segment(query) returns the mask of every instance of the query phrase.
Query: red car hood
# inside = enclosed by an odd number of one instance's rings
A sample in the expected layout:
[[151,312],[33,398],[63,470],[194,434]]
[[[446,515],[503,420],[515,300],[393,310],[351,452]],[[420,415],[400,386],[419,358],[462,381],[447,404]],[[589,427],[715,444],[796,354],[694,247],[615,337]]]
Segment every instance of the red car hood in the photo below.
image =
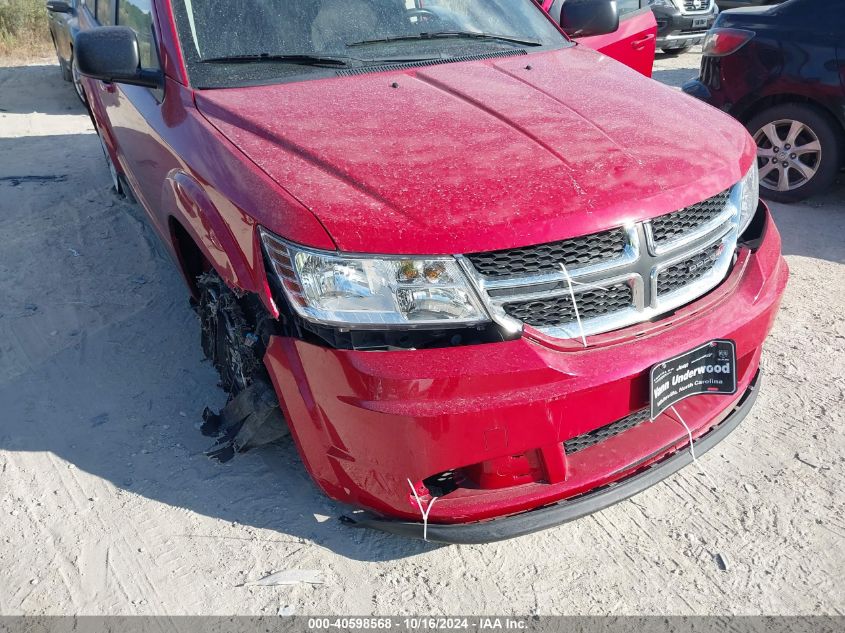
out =
[[[353,252],[439,254],[507,248],[575,236],[670,212],[718,193],[738,181],[754,159],[754,145],[742,126],[721,112],[647,78],[602,55],[579,46],[554,52],[268,86],[196,92],[196,102],[201,112],[242,151],[321,220],[340,250]],[[267,226],[284,236],[284,226]]]

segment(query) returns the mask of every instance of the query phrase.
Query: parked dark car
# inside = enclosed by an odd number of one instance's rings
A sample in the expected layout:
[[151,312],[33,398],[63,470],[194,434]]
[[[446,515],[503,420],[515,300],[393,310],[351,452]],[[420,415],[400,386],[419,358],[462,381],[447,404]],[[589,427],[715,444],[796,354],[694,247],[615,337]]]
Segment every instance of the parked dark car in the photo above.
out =
[[770,199],[785,202],[801,200],[827,189],[833,182],[843,163],[845,136],[845,17],[845,0],[789,0],[781,5],[732,11],[721,14],[705,43],[699,78],[685,84],[684,91],[729,113],[744,123],[757,143],[762,194]]
[[[680,53],[703,41],[709,28],[713,25],[719,12],[715,0],[638,0],[650,6],[655,16],[658,27],[657,47],[666,53]],[[636,0],[619,0],[622,5]]]
[[783,0],[717,0],[717,3],[721,11],[737,8],[774,5],[783,2]]
[[68,0],[67,2],[58,0],[49,0],[46,4],[50,33],[56,52],[62,75],[65,81],[72,82],[80,99],[85,103],[86,99],[85,95],[76,66],[73,48],[74,38],[79,29],[77,17],[77,10],[84,0]]

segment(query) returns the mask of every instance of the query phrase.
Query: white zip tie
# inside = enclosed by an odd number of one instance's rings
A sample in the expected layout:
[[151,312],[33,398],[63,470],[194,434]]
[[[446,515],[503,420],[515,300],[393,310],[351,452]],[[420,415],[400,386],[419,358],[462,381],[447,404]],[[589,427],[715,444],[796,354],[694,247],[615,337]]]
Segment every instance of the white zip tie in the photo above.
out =
[[423,510],[422,502],[413,484],[409,478],[407,480],[414,496],[423,518],[424,528],[423,536],[425,541],[427,541],[427,520],[432,507],[437,499],[437,497],[432,497],[427,509]]
[[582,322],[575,297],[572,280],[563,262],[561,261],[560,266],[564,274],[567,281],[571,299],[574,309],[579,330],[580,336],[585,349],[587,345]]
[[694,450],[693,443],[693,437],[690,429],[676,409],[674,405],[670,407],[673,412],[677,417],[678,421],[680,422],[687,432],[689,438],[690,444],[690,451],[694,463],[697,461]]
[[701,471],[707,478],[710,482],[713,488],[717,488],[715,481],[710,476],[701,463],[697,459],[694,450],[693,441],[693,437],[690,429],[673,404],[670,408],[677,418],[677,419],[683,426],[687,432],[690,441],[689,448],[694,465],[695,463]]

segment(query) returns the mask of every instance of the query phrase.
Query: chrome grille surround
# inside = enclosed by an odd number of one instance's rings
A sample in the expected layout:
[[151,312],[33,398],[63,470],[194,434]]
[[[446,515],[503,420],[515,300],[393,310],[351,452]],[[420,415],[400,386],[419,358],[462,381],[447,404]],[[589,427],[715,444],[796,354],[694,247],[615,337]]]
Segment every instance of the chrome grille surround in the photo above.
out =
[[[581,319],[584,335],[589,336],[616,330],[653,319],[698,299],[721,283],[729,271],[735,254],[738,235],[740,187],[734,185],[725,199],[724,193],[713,197],[725,200],[724,207],[718,214],[672,238],[659,242],[655,241],[651,220],[625,226],[625,245],[623,254],[596,264],[578,266],[563,261],[572,280],[574,297],[593,298],[598,297],[597,289],[610,289],[624,282],[631,288],[631,306],[607,313],[579,304],[579,313],[600,315]],[[571,296],[564,270],[536,274],[486,275],[480,273],[471,262],[476,254],[457,258],[495,322],[510,331],[517,332],[532,321],[531,317],[513,318],[513,312],[524,316],[525,310],[515,310],[513,305],[548,302]],[[535,329],[552,338],[570,339],[579,337],[581,332],[576,321],[571,318],[571,310],[562,310],[562,316],[570,315],[559,323],[548,324],[548,315],[545,311]]]
[[697,9],[695,5],[695,0],[676,0],[676,4],[683,14],[705,13],[710,11],[712,7],[711,0],[700,0],[700,5]]

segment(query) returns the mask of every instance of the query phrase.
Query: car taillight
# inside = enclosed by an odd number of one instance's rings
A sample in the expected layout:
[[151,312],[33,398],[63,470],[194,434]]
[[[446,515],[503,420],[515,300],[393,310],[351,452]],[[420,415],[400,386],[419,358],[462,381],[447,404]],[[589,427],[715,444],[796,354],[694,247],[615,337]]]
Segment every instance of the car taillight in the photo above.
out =
[[708,32],[703,45],[703,54],[706,56],[720,57],[732,54],[738,50],[755,36],[755,32],[741,29],[725,28],[713,28]]

